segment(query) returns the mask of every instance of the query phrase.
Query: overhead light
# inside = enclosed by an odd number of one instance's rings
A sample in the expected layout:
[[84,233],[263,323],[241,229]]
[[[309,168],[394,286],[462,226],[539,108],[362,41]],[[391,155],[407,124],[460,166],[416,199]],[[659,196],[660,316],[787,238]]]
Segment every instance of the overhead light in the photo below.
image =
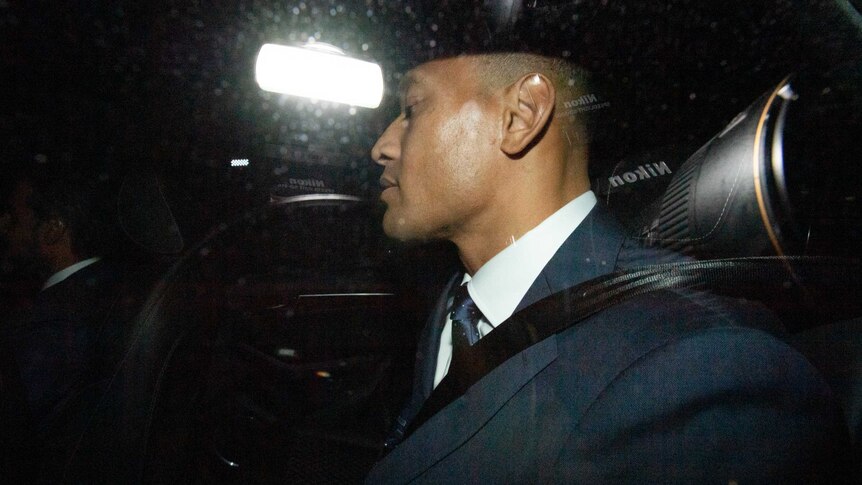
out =
[[268,44],[262,46],[258,55],[255,70],[257,83],[263,90],[308,98],[370,108],[376,108],[381,103],[384,87],[382,71],[379,65],[346,56],[339,48],[318,42],[298,47]]
[[234,159],[230,161],[231,167],[244,167],[249,165],[249,159]]

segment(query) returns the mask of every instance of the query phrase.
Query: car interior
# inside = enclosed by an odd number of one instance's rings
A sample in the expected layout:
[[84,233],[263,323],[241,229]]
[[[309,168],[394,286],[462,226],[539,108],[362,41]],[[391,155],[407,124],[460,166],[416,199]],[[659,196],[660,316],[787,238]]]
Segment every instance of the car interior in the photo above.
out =
[[[387,0],[283,2],[252,0],[233,2],[168,2],[164,5],[100,2],[70,7],[0,4],[3,74],[17,99],[0,109],[4,166],[29,161],[77,163],[113,187],[114,219],[122,237],[124,270],[99,335],[97,379],[67,404],[79,425],[59,474],[60,482],[163,483],[359,483],[382,452],[383,441],[411,388],[416,338],[434,301],[459,262],[451,244],[408,244],[389,239],[382,231],[377,168],[367,153],[398,107],[394,95],[405,70],[430,58],[516,46],[573,60],[593,73],[596,92],[590,117],[591,177],[595,193],[642,244],[684,254],[699,262],[723,262],[722,269],[687,284],[763,302],[783,320],[786,340],[818,367],[843,407],[857,463],[862,463],[862,273],[859,262],[862,245],[862,147],[862,4],[855,0],[773,0],[758,2],[488,0],[462,3]],[[381,66],[385,88],[379,108],[363,108],[264,92],[254,81],[254,57],[265,42],[292,45],[324,43]],[[36,481],[24,399],[8,349],[1,349],[2,416],[10,431],[3,440],[3,474],[23,482]],[[13,300],[16,275],[2,274],[3,305]]]

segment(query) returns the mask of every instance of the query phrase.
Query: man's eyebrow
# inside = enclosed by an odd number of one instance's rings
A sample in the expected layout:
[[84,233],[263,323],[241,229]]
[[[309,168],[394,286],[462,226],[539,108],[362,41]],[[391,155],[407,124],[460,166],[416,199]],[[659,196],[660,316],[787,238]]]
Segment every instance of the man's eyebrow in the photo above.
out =
[[421,84],[421,77],[414,72],[410,71],[402,78],[399,84],[399,95],[401,98],[405,97],[407,92],[409,88],[415,85]]

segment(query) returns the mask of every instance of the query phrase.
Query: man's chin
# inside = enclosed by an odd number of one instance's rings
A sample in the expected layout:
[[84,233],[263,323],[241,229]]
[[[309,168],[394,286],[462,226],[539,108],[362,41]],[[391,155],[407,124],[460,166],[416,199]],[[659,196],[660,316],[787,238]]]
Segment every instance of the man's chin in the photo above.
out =
[[398,240],[405,241],[410,239],[408,231],[405,231],[404,225],[399,225],[397,221],[395,222],[390,221],[384,218],[383,225],[383,229],[385,234],[389,237]]
[[409,226],[407,219],[402,216],[395,213],[390,209],[388,209],[383,218],[383,229],[385,234],[391,238],[402,241],[410,241],[420,239],[424,239],[421,234],[417,234],[417,231]]

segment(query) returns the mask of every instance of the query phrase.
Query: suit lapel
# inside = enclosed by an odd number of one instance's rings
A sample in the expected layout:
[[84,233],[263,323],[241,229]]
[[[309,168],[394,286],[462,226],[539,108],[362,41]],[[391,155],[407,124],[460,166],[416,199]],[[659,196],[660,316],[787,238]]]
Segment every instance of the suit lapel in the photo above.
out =
[[[468,366],[463,366],[459,369],[452,368],[425,404],[433,408],[423,408],[422,415],[416,418],[424,421],[423,416],[428,413],[428,420],[376,465],[368,477],[368,482],[385,481],[387,477],[397,477],[407,482],[418,476],[467,441],[493,417],[501,407],[538,373],[557,358],[556,338],[552,337],[529,347],[514,358],[509,359],[480,376]],[[523,339],[527,333],[515,328],[510,334],[502,325],[477,344],[474,349],[494,360],[494,356],[513,341]],[[465,382],[478,377],[481,381],[464,392],[459,389]],[[433,409],[437,403],[443,407],[439,412],[425,409]]]
[[445,316],[447,309],[448,297],[453,286],[458,283],[461,273],[456,273],[449,281],[441,293],[434,310],[425,328],[426,330],[420,340],[420,350],[424,355],[418,356],[421,363],[421,378],[418,383],[421,384],[417,390],[421,396],[422,401],[426,400],[433,390],[433,382],[436,371],[436,362],[439,351],[441,334],[445,323]]
[[605,208],[600,203],[595,206],[572,234],[567,238],[536,279],[516,308],[515,313],[548,296],[615,270],[619,253],[625,239],[624,229],[610,216]]
[[[424,423],[431,417],[457,398],[516,354],[536,344],[540,335],[547,335],[536,328],[533,321],[528,322],[518,319],[509,319],[483,338],[462,356],[461,360],[453,363],[445,377],[433,391],[413,419],[407,431],[408,435]],[[487,386],[483,381],[483,386]]]
[[386,442],[387,449],[403,439],[406,429],[432,393],[435,373],[437,356],[439,352],[440,338],[444,324],[444,318],[447,307],[448,296],[453,285],[457,284],[461,273],[456,273],[450,279],[443,290],[420,336],[417,351],[412,391],[409,400],[401,412]]

